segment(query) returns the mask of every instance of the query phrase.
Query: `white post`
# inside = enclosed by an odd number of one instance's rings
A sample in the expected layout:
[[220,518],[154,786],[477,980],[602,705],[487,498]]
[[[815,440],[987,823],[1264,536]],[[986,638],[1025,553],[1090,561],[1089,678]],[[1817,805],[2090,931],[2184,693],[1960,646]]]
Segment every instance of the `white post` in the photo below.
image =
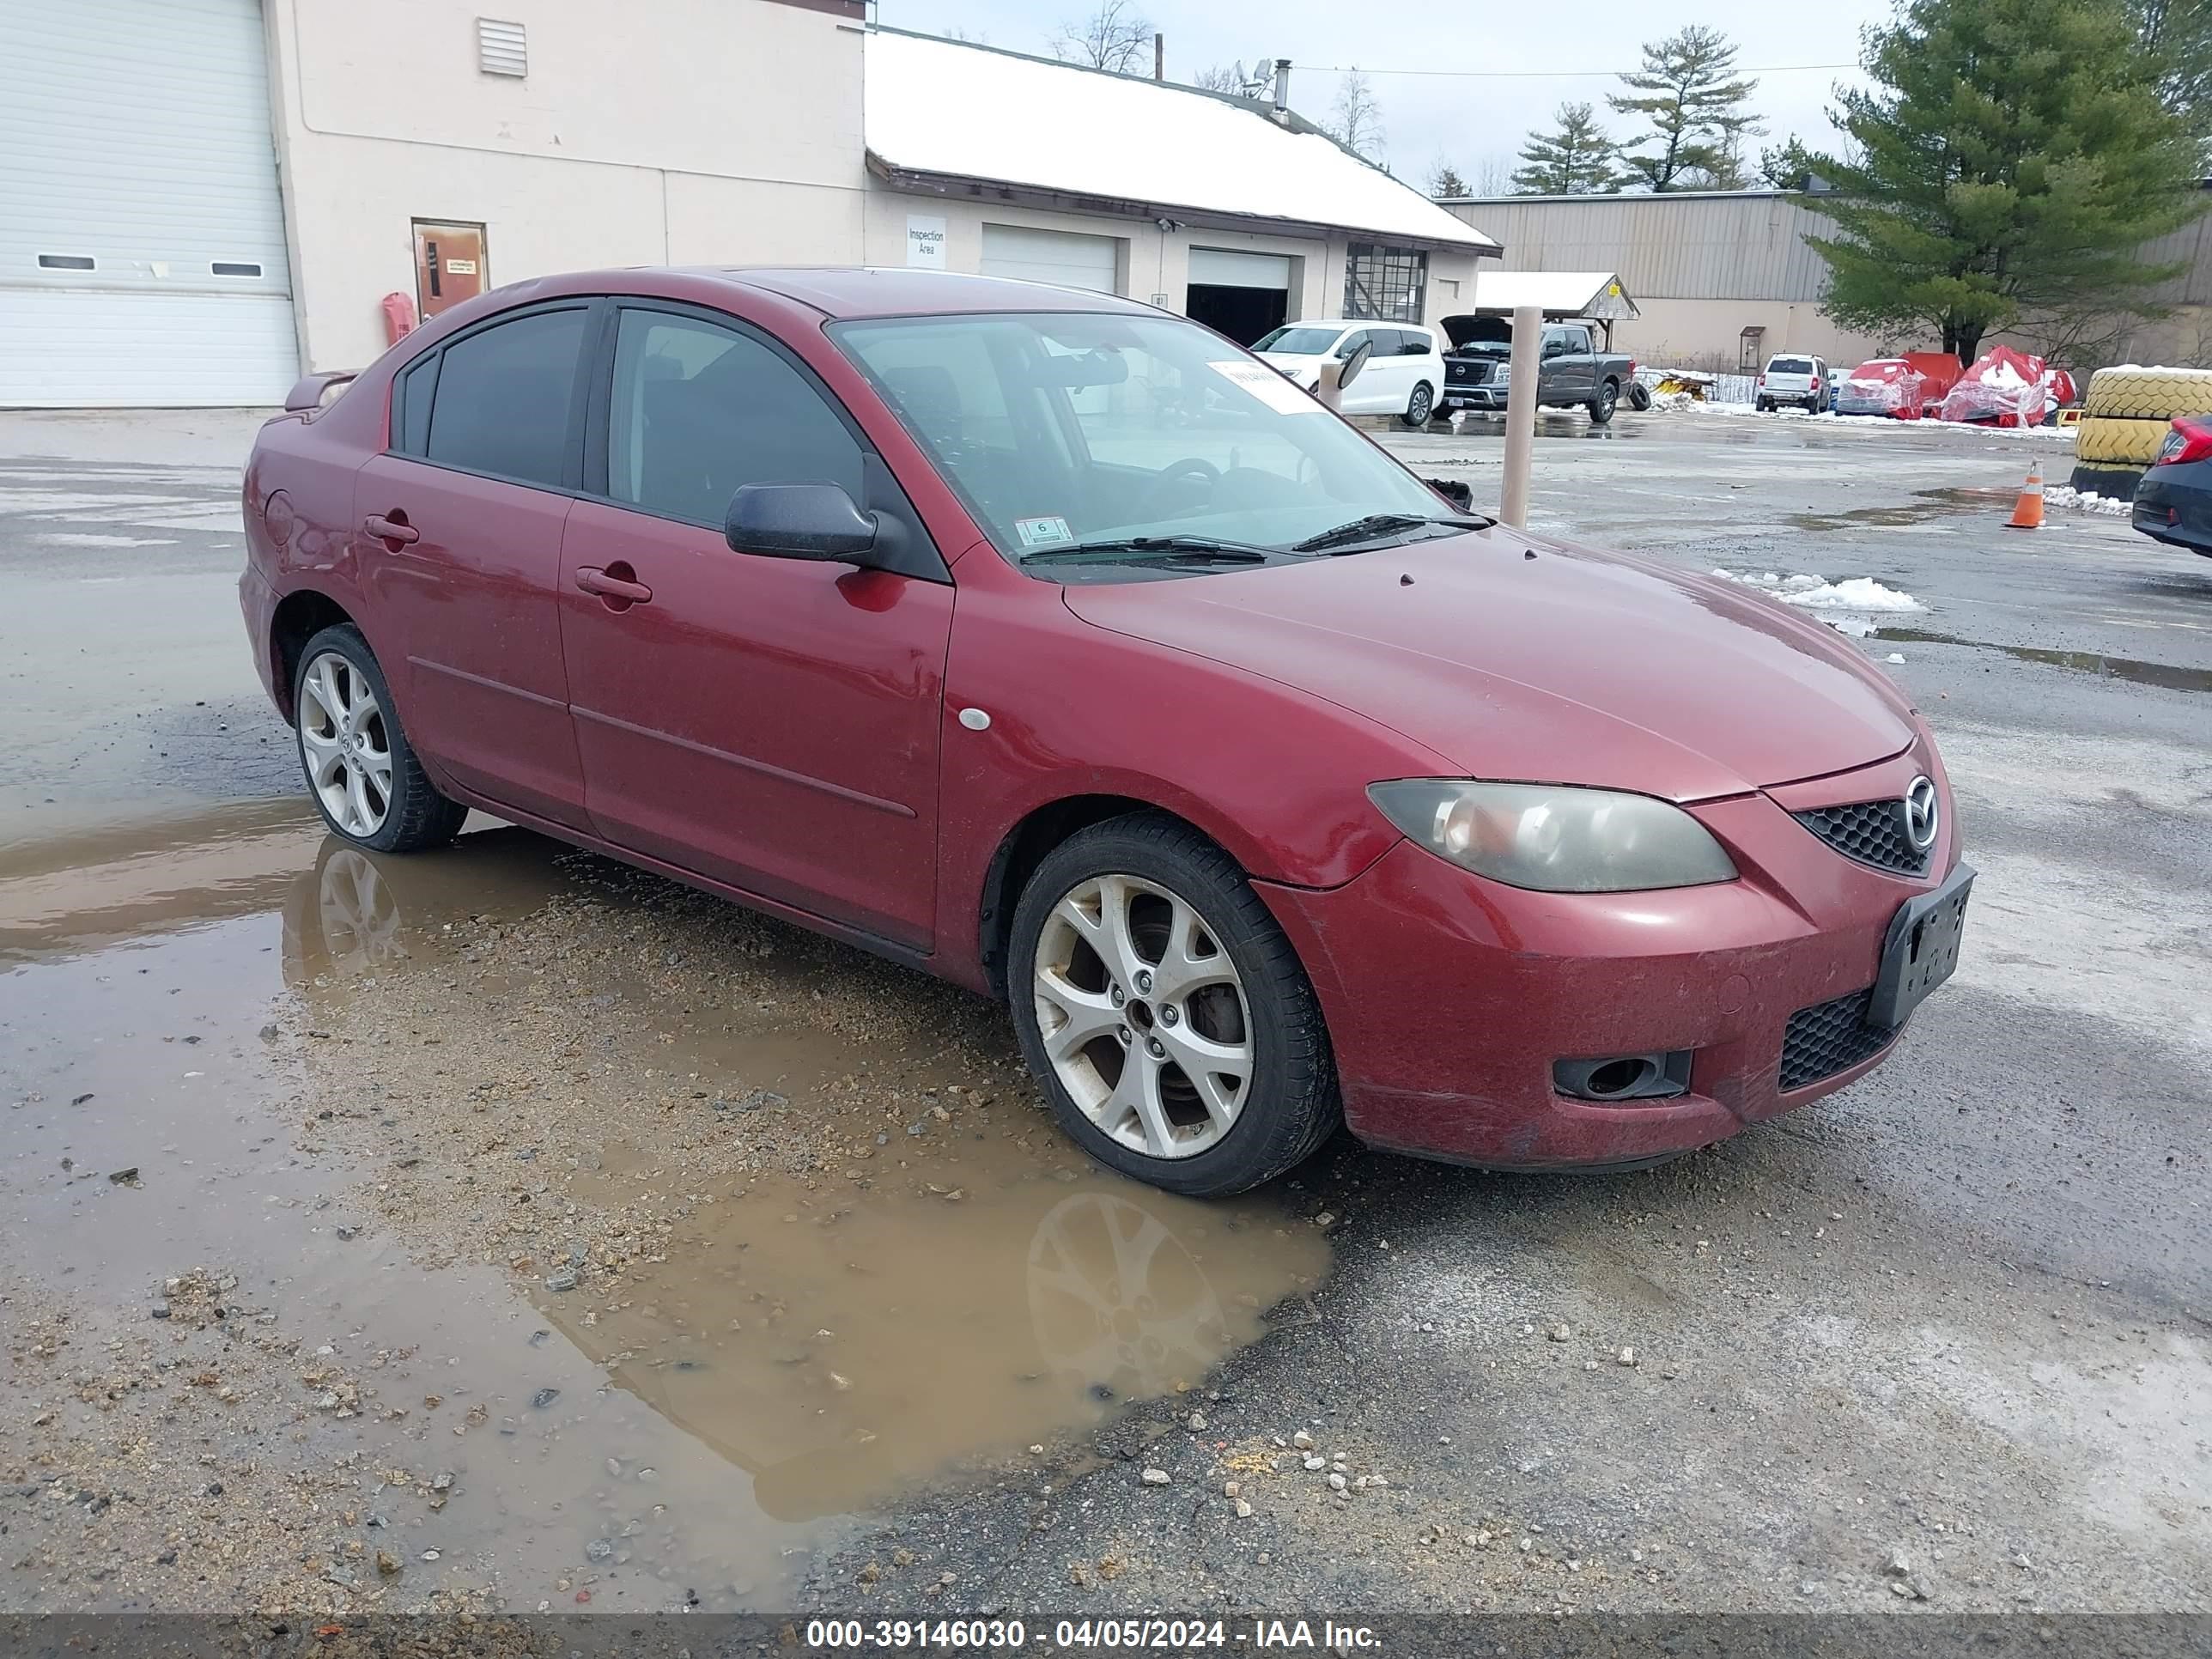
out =
[[1340,380],[1342,366],[1340,361],[1333,358],[1325,361],[1320,365],[1317,374],[1318,386],[1316,396],[1324,406],[1333,411],[1340,411],[1341,392]]
[[1539,374],[1542,315],[1539,307],[1523,307],[1514,311],[1510,359],[1511,379],[1506,411],[1500,519],[1507,526],[1526,528]]

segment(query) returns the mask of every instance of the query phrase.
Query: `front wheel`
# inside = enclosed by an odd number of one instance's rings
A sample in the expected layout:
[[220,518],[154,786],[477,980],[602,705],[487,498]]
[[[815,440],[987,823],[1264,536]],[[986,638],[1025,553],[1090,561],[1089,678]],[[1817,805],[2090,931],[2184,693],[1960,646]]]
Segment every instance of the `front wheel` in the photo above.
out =
[[443,845],[458,834],[468,809],[443,797],[431,785],[399,721],[388,686],[363,636],[350,624],[339,624],[318,632],[302,650],[294,689],[295,734],[302,769],[318,810],[332,832],[355,845],[380,852],[407,853]]
[[1601,386],[1597,396],[1589,405],[1589,415],[1593,425],[1605,425],[1612,420],[1617,406],[1620,394],[1618,383],[1608,380]]
[[1423,428],[1429,423],[1433,410],[1433,391],[1426,383],[1420,383],[1413,389],[1408,405],[1401,418],[1407,427],[1416,429]]
[[1289,942],[1232,860],[1187,825],[1162,815],[1139,812],[1081,830],[1048,856],[1028,884],[1016,910],[1009,973],[1009,1000],[1023,1050],[1066,1131],[1093,1157],[1120,1172],[1176,1193],[1204,1197],[1240,1192],[1281,1174],[1313,1153],[1340,1120],[1334,1057],[1316,997]]

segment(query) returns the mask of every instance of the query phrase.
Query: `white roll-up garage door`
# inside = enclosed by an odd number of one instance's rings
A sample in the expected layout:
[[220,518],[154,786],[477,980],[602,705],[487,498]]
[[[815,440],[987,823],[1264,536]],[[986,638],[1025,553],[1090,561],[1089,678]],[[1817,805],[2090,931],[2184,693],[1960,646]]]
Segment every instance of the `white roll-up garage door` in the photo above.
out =
[[1287,290],[1291,285],[1291,260],[1285,256],[1194,247],[1189,252],[1188,282],[1198,284],[1241,287],[1272,290]]
[[296,374],[297,354],[259,0],[70,0],[65,5],[8,3],[0,22],[0,406],[209,406],[277,404]]
[[982,228],[981,274],[1116,293],[1117,238],[986,223]]

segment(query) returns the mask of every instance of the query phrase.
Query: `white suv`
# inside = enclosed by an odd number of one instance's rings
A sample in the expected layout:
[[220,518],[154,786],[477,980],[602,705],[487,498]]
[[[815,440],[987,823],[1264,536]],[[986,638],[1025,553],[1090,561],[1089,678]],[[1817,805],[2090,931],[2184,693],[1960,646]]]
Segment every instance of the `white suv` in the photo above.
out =
[[1754,402],[1758,410],[1773,410],[1783,404],[1799,404],[1814,413],[1826,409],[1833,383],[1826,359],[1815,356],[1779,355],[1768,359],[1765,370],[1756,378]]
[[1345,414],[1397,414],[1409,427],[1426,426],[1447,379],[1435,331],[1425,326],[1358,319],[1325,319],[1284,325],[1263,337],[1251,348],[1256,355],[1310,392],[1317,391],[1320,365],[1326,360],[1347,358],[1363,342],[1372,342],[1367,363],[1342,397],[1341,408]]

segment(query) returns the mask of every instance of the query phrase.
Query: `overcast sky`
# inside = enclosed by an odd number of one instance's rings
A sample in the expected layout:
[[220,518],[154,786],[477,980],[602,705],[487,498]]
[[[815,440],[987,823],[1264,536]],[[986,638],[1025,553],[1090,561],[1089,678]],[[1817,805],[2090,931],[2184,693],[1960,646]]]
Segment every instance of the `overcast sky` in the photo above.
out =
[[[1761,70],[1753,104],[1769,130],[1747,145],[1747,158],[1793,132],[1817,147],[1831,137],[1823,112],[1837,80],[1856,78],[1848,67],[1781,72],[1776,66],[1853,64],[1862,27],[1890,15],[1889,0],[1820,0],[1820,3],[1777,4],[1773,0],[1577,0],[1572,4],[1511,4],[1504,0],[1430,0],[1417,5],[1355,4],[1344,0],[1279,0],[1250,8],[1209,0],[1137,0],[1143,15],[1165,35],[1169,78],[1186,79],[1208,65],[1286,56],[1293,61],[1292,105],[1312,119],[1328,119],[1344,65],[1363,68],[1382,106],[1389,166],[1408,181],[1422,184],[1440,156],[1479,185],[1486,163],[1510,168],[1530,128],[1547,125],[1562,100],[1592,101],[1617,136],[1626,137],[1632,124],[1604,109],[1604,94],[1622,90],[1612,74],[1639,64],[1639,45],[1696,22],[1723,30],[1739,44],[1741,69]],[[1085,15],[1091,0],[875,0],[879,22],[933,33],[956,30],[1011,50],[1045,53],[1056,23]],[[1403,70],[1487,71],[1482,77],[1384,72]]]

